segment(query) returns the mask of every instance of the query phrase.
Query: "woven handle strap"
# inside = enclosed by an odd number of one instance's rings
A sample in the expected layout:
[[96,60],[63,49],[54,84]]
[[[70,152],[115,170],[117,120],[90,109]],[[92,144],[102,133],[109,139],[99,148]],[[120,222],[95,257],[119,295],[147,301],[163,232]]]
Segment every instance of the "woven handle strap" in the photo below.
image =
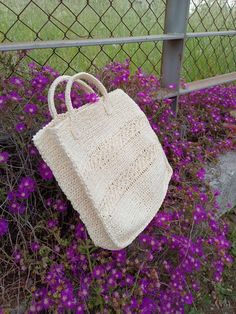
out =
[[107,102],[108,94],[108,93],[104,85],[94,76],[85,72],[80,72],[71,77],[68,81],[66,86],[65,95],[67,109],[72,112],[73,108],[71,99],[70,95],[73,83],[75,81],[79,79],[85,80],[90,83],[94,84],[100,92],[103,97],[103,104],[104,108],[107,113],[107,114],[111,114],[111,105],[110,107],[108,100]]
[[[64,81],[68,81],[71,77],[72,76],[64,75],[62,76],[60,76],[54,80],[49,89],[48,94],[48,104],[50,113],[53,118],[55,118],[58,114],[55,107],[54,98],[56,88],[60,83]],[[87,84],[83,81],[78,79],[76,81],[79,83],[84,90],[86,92],[91,93],[95,93],[93,89]]]

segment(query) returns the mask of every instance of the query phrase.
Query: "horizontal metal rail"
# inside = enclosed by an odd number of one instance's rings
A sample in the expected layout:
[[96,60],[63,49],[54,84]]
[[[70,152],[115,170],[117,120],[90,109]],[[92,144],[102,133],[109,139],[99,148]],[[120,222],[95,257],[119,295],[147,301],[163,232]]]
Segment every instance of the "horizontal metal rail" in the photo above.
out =
[[186,88],[180,88],[179,91],[172,91],[171,89],[165,88],[161,88],[158,94],[157,99],[158,100],[176,97],[176,96],[181,95],[182,95],[203,89],[207,88],[226,83],[230,83],[231,82],[236,81],[236,72],[232,72],[230,73],[224,74],[204,79],[191,82],[187,83],[187,84]]
[[15,51],[20,50],[43,49],[55,48],[76,47],[104,45],[125,44],[134,43],[164,41],[177,40],[185,38],[207,37],[212,36],[231,36],[236,35],[236,31],[220,31],[218,32],[187,33],[185,36],[183,33],[170,34],[150,35],[145,36],[125,37],[120,37],[100,39],[95,39],[61,40],[41,41],[21,42],[17,42],[12,43],[6,42],[0,44],[0,51]]
[[162,34],[158,35],[149,35],[145,36],[127,37],[108,38],[102,39],[94,39],[72,40],[68,40],[36,41],[32,42],[6,43],[0,44],[0,51],[26,50],[31,49],[59,48],[67,47],[86,46],[107,45],[120,44],[124,44],[144,42],[161,41],[170,40],[174,40],[184,38],[184,34]]
[[232,36],[236,35],[236,30],[229,30],[225,31],[221,31],[205,32],[198,32],[186,33],[186,38],[190,38],[203,37],[220,36]]

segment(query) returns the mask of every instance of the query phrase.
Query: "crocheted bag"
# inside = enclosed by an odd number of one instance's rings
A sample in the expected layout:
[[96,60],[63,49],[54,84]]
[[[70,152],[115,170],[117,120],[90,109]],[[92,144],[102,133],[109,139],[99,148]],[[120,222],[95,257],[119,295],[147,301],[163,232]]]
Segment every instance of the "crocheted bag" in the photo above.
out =
[[[66,103],[68,112],[52,126],[51,133],[59,145],[63,155],[58,157],[57,166],[54,165],[55,157],[53,162],[47,162],[51,168],[55,176],[59,178],[59,168],[63,167],[65,158],[71,166],[72,172],[76,174],[83,193],[80,206],[74,207],[75,201],[68,197],[71,201],[74,208],[80,212],[81,218],[84,222],[91,238],[95,244],[104,248],[114,250],[123,248],[130,244],[145,228],[153,218],[164,200],[173,171],[166,157],[158,138],[152,129],[146,116],[136,103],[120,88],[108,93],[102,83],[93,76],[87,73],[79,73],[69,79],[66,88]],[[95,85],[102,95],[99,101],[93,105],[88,104],[78,109],[73,109],[70,97],[71,89],[73,82],[78,79],[85,80]],[[69,183],[70,179],[69,174],[60,185],[70,184],[70,188],[77,188]],[[69,189],[64,188],[66,196]]]
[[[109,241],[109,237],[104,228],[90,204],[87,198],[84,188],[79,179],[79,177],[76,173],[70,160],[62,147],[58,141],[57,137],[54,133],[53,130],[57,124],[64,120],[69,118],[68,113],[58,114],[57,113],[54,102],[54,96],[55,90],[58,84],[64,81],[68,81],[71,76],[61,76],[54,80],[54,81],[51,85],[48,92],[48,102],[49,110],[53,119],[43,128],[36,133],[33,137],[33,142],[38,149],[42,157],[51,169],[59,185],[75,210],[80,211],[81,220],[88,226],[87,228],[91,238],[96,238],[99,243],[105,243],[111,247],[113,243]],[[92,93],[94,93],[93,89],[81,80],[77,80],[85,91]]]

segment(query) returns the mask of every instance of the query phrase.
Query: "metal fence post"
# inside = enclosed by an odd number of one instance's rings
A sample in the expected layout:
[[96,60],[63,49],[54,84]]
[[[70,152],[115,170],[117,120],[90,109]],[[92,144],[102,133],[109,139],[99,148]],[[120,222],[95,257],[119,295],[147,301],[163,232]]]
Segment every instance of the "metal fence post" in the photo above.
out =
[[188,21],[189,12],[190,0],[167,0],[166,6],[165,17],[164,34],[184,34],[183,38],[170,41],[163,42],[163,46],[161,66],[161,86],[167,89],[170,84],[174,84],[175,88],[177,92],[177,96],[173,97],[173,101],[172,106],[173,110],[177,113],[178,105],[178,96],[182,63],[183,58],[184,44]]

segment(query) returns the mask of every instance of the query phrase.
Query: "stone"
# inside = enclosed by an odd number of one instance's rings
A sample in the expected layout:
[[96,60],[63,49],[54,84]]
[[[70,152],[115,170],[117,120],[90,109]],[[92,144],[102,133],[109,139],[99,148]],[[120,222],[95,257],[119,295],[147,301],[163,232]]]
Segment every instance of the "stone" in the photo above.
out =
[[236,151],[231,151],[226,153],[219,156],[218,161],[216,165],[211,164],[206,167],[206,178],[209,183],[210,187],[214,190],[218,190],[221,192],[220,195],[216,196],[216,199],[219,205],[219,216],[220,216],[227,212],[235,206],[236,206]]

